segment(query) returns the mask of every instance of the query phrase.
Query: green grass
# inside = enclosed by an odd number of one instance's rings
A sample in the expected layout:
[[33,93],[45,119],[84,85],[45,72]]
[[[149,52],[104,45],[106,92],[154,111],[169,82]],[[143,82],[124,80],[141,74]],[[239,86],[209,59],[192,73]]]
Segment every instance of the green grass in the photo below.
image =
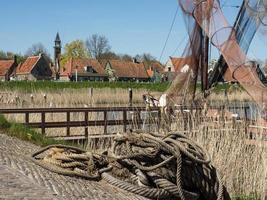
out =
[[0,90],[19,90],[25,92],[32,92],[41,90],[44,91],[52,91],[66,89],[71,89],[92,88],[119,88],[126,89],[130,88],[137,89],[146,89],[150,91],[156,91],[163,92],[169,87],[170,83],[147,83],[125,82],[73,82],[64,82],[42,81],[11,81],[9,82],[1,82],[0,85]]
[[[119,88],[126,89],[130,88],[135,89],[145,89],[149,91],[162,92],[166,91],[171,84],[171,83],[167,82],[161,83],[147,83],[125,82],[64,82],[44,81],[12,81],[8,82],[0,82],[0,90],[10,90],[12,91],[17,90],[30,93],[37,91],[60,91],[63,89],[73,89],[96,88]],[[224,92],[225,90],[229,91],[236,90],[242,90],[242,87],[236,84],[235,85],[227,83],[223,84],[217,84],[212,90],[217,93]],[[201,86],[198,82],[197,89],[200,90]]]
[[13,137],[15,137],[22,140],[30,142],[39,146],[45,146],[55,144],[59,144],[68,145],[77,146],[81,148],[81,146],[68,142],[59,140],[55,140],[50,138],[48,138],[32,129],[29,128],[21,124],[16,123],[12,122],[8,122],[3,115],[0,115],[0,132],[10,136]]

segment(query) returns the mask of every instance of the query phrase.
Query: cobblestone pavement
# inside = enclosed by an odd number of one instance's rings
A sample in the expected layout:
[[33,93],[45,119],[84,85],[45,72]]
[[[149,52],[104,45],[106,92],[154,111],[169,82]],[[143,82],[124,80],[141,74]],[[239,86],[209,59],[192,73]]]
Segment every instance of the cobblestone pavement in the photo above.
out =
[[76,178],[59,175],[46,170],[32,163],[29,157],[32,153],[41,147],[20,140],[16,138],[12,138],[3,134],[0,134],[0,199],[16,200],[19,199],[68,199],[73,200],[71,199],[109,200],[116,200],[120,199],[131,200],[143,200],[145,199],[116,188],[103,181],[97,182]]

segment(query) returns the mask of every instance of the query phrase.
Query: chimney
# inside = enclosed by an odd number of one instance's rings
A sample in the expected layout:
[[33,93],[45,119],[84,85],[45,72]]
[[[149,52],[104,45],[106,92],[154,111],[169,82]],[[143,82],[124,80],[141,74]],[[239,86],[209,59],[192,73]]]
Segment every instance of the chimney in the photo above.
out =
[[140,63],[137,58],[133,58],[133,63],[135,63],[139,64]]
[[17,55],[14,55],[14,63],[17,65],[18,64],[17,59]]

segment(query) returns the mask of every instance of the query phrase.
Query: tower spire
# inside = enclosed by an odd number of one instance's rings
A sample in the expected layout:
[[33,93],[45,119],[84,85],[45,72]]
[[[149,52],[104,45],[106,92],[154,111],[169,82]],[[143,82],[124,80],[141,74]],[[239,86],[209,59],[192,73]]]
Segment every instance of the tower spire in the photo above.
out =
[[56,79],[57,81],[60,77],[60,64],[61,50],[62,46],[61,45],[61,40],[58,32],[57,32],[55,40],[54,53],[54,61],[55,67]]
[[55,39],[55,42],[61,42],[61,41],[58,31]]

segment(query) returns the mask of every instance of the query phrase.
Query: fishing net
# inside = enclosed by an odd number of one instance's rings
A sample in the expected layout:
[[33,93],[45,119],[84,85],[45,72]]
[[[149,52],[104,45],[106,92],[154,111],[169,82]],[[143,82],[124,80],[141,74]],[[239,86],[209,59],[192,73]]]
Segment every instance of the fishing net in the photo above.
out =
[[[249,0],[251,1],[244,1],[242,4],[234,25],[234,28],[237,42],[244,53],[248,53],[247,52],[254,37],[258,29],[260,33],[266,34],[266,29],[264,29],[264,23],[260,23],[265,21],[267,17],[264,17],[266,12],[263,8],[266,3],[254,0],[253,1]],[[209,78],[209,86],[211,87],[212,85],[217,83],[218,81],[223,80],[223,76],[226,71],[228,67],[226,62],[223,56],[221,55],[213,70],[211,75]]]
[[[241,85],[262,108],[264,107],[264,103],[267,97],[267,91],[265,87],[259,79],[256,70],[256,66],[254,62],[250,62],[246,55],[248,48],[259,26],[265,25],[266,19],[266,0],[257,1],[255,0],[246,1],[242,7],[240,13],[239,20],[236,24],[238,31],[228,23],[220,7],[219,1],[215,0],[204,0],[200,1],[184,0],[179,0],[179,4],[182,10],[184,15],[187,20],[185,20],[187,29],[192,31],[196,37],[196,29],[199,33],[197,39],[190,38],[190,41],[187,47],[190,51],[185,51],[183,55],[191,56],[194,61],[190,68],[196,76],[189,76],[190,69],[186,77],[183,73],[183,79],[178,76],[169,91],[174,90],[175,85],[179,85],[181,89],[180,92],[185,90],[184,88],[188,87],[186,94],[195,97],[191,93],[192,91],[189,82],[195,83],[199,66],[200,49],[203,39],[203,35],[200,30],[201,28],[210,39],[211,43],[220,51],[234,79],[238,81]],[[191,26],[199,28],[194,29],[190,29]]]
[[[184,66],[179,66],[180,70],[176,72],[176,77],[173,81],[170,87],[166,92],[167,97],[170,104],[190,104],[194,98],[196,88],[196,84],[198,76],[200,59],[202,42],[203,38],[201,27],[196,23],[192,15],[193,6],[190,11],[184,11],[184,15],[183,15],[189,37],[187,44],[182,56],[187,61],[186,63],[180,62],[176,63],[176,65],[182,65]],[[179,67],[175,66],[173,67],[177,68]]]

